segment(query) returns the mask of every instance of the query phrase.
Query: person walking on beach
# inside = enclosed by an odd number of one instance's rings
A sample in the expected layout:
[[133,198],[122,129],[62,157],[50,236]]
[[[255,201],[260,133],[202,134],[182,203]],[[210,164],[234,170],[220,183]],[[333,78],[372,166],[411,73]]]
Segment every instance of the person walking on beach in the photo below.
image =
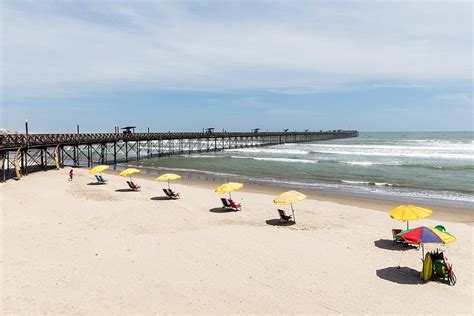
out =
[[68,181],[72,181],[73,179],[74,174],[73,169],[70,169],[69,173],[69,177]]

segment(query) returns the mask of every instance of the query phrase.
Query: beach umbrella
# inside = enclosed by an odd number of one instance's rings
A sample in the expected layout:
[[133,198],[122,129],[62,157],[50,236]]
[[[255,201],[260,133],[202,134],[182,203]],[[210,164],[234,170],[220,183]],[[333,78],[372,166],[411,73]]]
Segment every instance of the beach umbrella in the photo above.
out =
[[293,204],[299,201],[306,199],[306,195],[294,190],[292,190],[283,193],[275,197],[273,201],[276,205],[286,205],[290,204],[291,206],[292,211],[293,215],[293,219],[296,223],[294,212]]
[[431,216],[432,214],[432,209],[424,208],[412,205],[400,205],[390,210],[389,214],[391,218],[398,220],[407,222],[407,229],[409,229],[409,220],[416,220]]
[[424,257],[424,244],[436,243],[441,244],[448,244],[457,240],[453,235],[431,227],[422,226],[417,228],[404,230],[395,236],[402,238],[407,242],[412,244],[421,245],[423,253],[423,259]]
[[95,167],[90,170],[89,169],[89,173],[94,175],[100,173],[109,168],[109,166],[105,165],[99,165]]
[[168,189],[170,189],[170,180],[176,180],[181,178],[181,176],[176,174],[168,173],[166,174],[164,174],[156,178],[156,180],[161,181],[167,181],[168,183]]
[[130,176],[130,181],[132,181],[132,174],[139,173],[140,171],[139,169],[133,168],[128,168],[119,173],[119,176],[124,176],[122,177]]
[[231,192],[238,190],[242,188],[243,188],[244,184],[242,183],[229,182],[218,186],[215,190],[215,192],[223,194],[228,193],[229,193],[229,197],[231,200]]

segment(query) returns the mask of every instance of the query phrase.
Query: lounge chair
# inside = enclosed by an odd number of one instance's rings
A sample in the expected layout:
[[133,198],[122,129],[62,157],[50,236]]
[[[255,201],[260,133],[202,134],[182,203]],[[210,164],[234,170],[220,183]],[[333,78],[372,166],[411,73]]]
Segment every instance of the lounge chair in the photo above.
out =
[[98,180],[101,180],[99,181],[105,183],[108,181],[104,178],[103,177],[102,175],[98,175],[97,178],[98,176]]
[[105,182],[107,181],[100,176],[99,175],[95,175],[95,177],[98,183],[103,184],[107,183]]
[[226,198],[221,198],[221,201],[225,209],[226,208],[230,208],[230,206]]
[[180,198],[180,194],[171,190],[172,189],[163,189],[164,193],[171,199],[178,199]]
[[235,204],[235,202],[229,199],[223,198],[221,198],[222,203],[225,209],[226,208],[232,209],[236,211],[238,210],[241,210],[241,205],[239,204]]
[[280,217],[279,222],[283,221],[285,222],[289,222],[287,221],[291,220],[292,216],[290,215],[286,215],[285,211],[281,209],[278,209],[278,212]]
[[128,184],[131,190],[135,191],[139,191],[141,188],[140,186],[136,184],[131,181],[127,181]]
[[403,229],[392,229],[392,244],[399,243],[406,243],[404,239],[400,237],[396,237],[396,235],[403,231],[401,230]]
[[233,200],[229,199],[228,202],[228,203],[230,207],[231,208],[235,210],[241,210],[241,204],[236,204]]

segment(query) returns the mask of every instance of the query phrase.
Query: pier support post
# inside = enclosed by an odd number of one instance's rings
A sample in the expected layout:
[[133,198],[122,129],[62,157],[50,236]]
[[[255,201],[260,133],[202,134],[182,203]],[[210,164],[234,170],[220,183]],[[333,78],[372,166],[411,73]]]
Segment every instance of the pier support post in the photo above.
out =
[[[43,169],[44,170],[46,170],[45,159],[44,161],[45,155],[45,150],[46,149],[42,148],[40,150],[40,155],[41,159],[40,162]],[[47,147],[46,150],[47,152]],[[47,157],[46,158],[47,160]]]
[[139,161],[140,157],[140,139],[137,140],[136,149],[136,160]]
[[92,144],[88,144],[87,147],[87,155],[88,163],[88,167],[92,167]]
[[128,141],[125,141],[125,161],[128,162]]
[[114,165],[118,164],[117,163],[117,143],[118,142],[114,141],[113,145],[113,149],[114,151],[113,153]]

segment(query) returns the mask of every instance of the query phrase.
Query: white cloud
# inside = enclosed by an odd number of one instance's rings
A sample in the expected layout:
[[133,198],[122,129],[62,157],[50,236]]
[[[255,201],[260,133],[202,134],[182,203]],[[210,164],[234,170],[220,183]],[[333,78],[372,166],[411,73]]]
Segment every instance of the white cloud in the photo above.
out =
[[448,80],[471,80],[471,4],[459,2],[453,4],[421,2],[417,4],[358,2],[351,3],[345,2],[334,5],[300,1],[289,4],[266,2],[213,2],[206,4],[199,2],[89,2],[74,6],[68,2],[61,4],[54,2],[25,3],[4,1],[2,9],[2,90],[7,97],[91,93],[105,89],[115,90],[140,89],[230,90],[239,89],[262,89],[284,93],[296,93],[353,86],[367,82],[402,82],[406,86],[426,85],[433,81]]
[[451,105],[474,105],[474,101],[472,93],[471,94],[465,93],[448,93],[450,94],[446,94],[438,95],[436,98],[450,104]]

